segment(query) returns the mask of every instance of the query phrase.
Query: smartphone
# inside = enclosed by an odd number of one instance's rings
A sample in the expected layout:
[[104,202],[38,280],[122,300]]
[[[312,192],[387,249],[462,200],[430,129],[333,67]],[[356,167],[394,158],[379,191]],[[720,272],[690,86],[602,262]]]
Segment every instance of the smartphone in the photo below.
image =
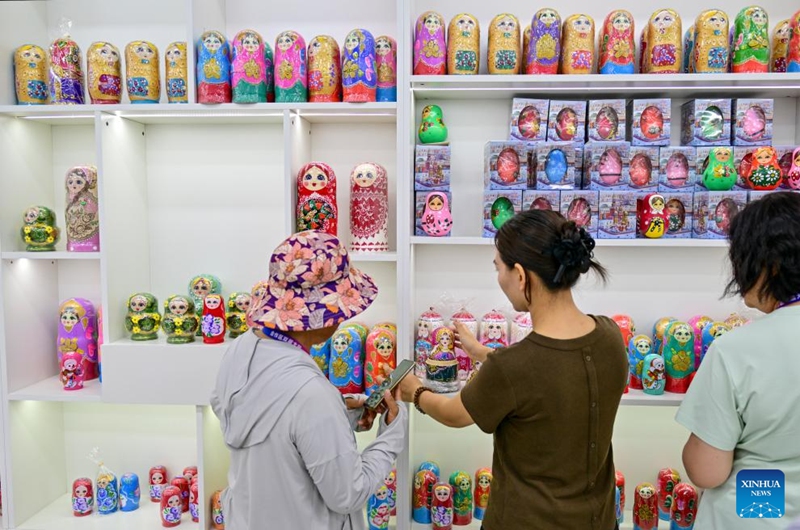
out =
[[377,408],[383,400],[384,395],[387,390],[392,391],[414,368],[416,362],[409,360],[402,360],[394,371],[386,378],[378,388],[374,390],[366,400],[365,407],[372,409]]

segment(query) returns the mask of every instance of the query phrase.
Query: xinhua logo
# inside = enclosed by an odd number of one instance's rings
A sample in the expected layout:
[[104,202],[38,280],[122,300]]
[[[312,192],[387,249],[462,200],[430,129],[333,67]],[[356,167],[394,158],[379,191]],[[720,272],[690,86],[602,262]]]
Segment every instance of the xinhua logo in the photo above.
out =
[[736,479],[737,507],[737,513],[740,518],[762,519],[767,518],[782,518],[785,510],[785,477],[783,472],[779,470],[742,470],[737,475]]

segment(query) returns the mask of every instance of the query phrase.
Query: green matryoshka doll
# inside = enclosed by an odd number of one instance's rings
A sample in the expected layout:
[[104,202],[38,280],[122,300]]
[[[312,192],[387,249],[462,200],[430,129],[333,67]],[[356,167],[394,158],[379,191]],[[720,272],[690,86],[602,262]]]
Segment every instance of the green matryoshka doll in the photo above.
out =
[[420,126],[418,132],[418,137],[423,144],[438,144],[447,141],[448,131],[443,121],[443,113],[441,108],[437,105],[428,105],[423,109]]
[[770,44],[768,14],[761,6],[750,6],[741,10],[735,18],[731,57],[732,61],[731,68],[733,73],[765,73],[769,72],[770,52]]
[[461,471],[456,471],[450,477],[449,482],[454,491],[453,500],[453,504],[454,512],[453,523],[459,526],[463,526],[471,524],[473,516],[473,497],[471,476],[465,472]]
[[[192,278],[189,283],[189,296],[193,303],[196,316],[198,320],[202,317],[203,301],[208,294],[221,294],[221,281],[215,276],[207,274],[201,274]],[[196,331],[196,336],[201,336],[201,331],[199,327]]]
[[126,329],[131,335],[131,339],[135,341],[144,341],[157,339],[159,329],[161,321],[161,316],[159,312],[158,302],[155,296],[149,293],[141,292],[133,295],[128,299],[127,306],[127,314],[125,318],[125,325]]
[[32,206],[25,211],[24,216],[24,225],[21,229],[20,234],[26,246],[26,251],[32,252],[49,251],[55,251],[55,244],[59,241],[60,231],[56,225],[56,216],[54,211],[44,206]]
[[734,186],[738,177],[733,160],[732,148],[728,147],[716,147],[711,150],[708,157],[708,163],[703,173],[702,180],[703,184],[708,190],[715,191],[730,191]]
[[246,319],[246,314],[250,307],[252,298],[250,293],[246,292],[233,292],[229,297],[227,306],[226,321],[229,332],[229,337],[233,339],[246,332],[249,328]]
[[199,319],[195,312],[195,305],[189,297],[180,295],[172,295],[166,300],[164,316],[162,322],[162,327],[167,335],[167,343],[174,344],[181,344],[195,342],[195,335],[199,329]]

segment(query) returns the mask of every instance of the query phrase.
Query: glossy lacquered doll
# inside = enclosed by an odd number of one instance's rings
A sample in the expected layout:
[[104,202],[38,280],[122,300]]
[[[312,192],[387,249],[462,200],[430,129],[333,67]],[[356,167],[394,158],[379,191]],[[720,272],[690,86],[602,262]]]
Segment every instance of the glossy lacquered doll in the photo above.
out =
[[247,312],[251,304],[252,298],[250,293],[246,292],[234,292],[229,295],[226,314],[226,322],[229,333],[229,338],[234,339],[246,332],[249,328],[246,318]]
[[771,50],[771,72],[782,73],[787,71],[787,64],[790,38],[792,33],[790,23],[790,19],[786,19],[777,23],[773,31]]
[[91,104],[111,104],[120,103],[122,92],[121,57],[118,49],[113,44],[106,42],[93,42],[87,51],[88,88]]
[[140,500],[140,494],[139,477],[133,473],[125,473],[120,477],[119,498],[119,503],[120,511],[125,512],[131,512],[136,510],[139,508]]
[[689,530],[693,529],[698,507],[698,491],[690,484],[684,482],[675,485],[673,492],[673,499],[670,516],[670,530],[680,530],[684,529]]
[[604,22],[600,38],[598,71],[602,74],[634,74],[634,63],[635,50],[634,41],[634,19],[630,12],[623,10],[616,10],[608,14]]
[[489,74],[519,74],[522,61],[521,54],[520,26],[518,19],[513,15],[505,13],[496,16],[492,21],[489,27],[489,37],[487,57]]
[[564,22],[562,41],[561,74],[589,74],[593,72],[594,62],[595,31],[593,18],[584,14],[575,14],[567,18]]
[[383,252],[388,251],[388,181],[385,168],[377,163],[362,163],[355,167],[351,175],[350,214],[351,240],[350,246],[353,252]]
[[336,196],[336,176],[331,167],[321,162],[310,162],[301,168],[297,176],[297,207],[296,214],[298,231],[309,230],[317,230],[336,236],[338,228],[338,210]]
[[232,102],[237,103],[258,103],[267,101],[267,68],[265,48],[263,39],[258,32],[249,29],[238,32],[232,42]]
[[93,485],[91,479],[87,478],[80,478],[73,481],[72,492],[72,503],[73,515],[76,517],[83,517],[92,514],[94,505],[93,490]]
[[275,50],[275,84],[276,102],[282,103],[299,102],[306,102],[308,97],[307,84],[306,44],[302,36],[294,31],[285,31],[277,36]]
[[17,103],[21,105],[37,105],[46,104],[48,100],[47,71],[47,58],[44,50],[39,46],[28,44],[16,48],[14,55],[14,74]]
[[376,101],[377,80],[376,65],[375,40],[371,33],[364,29],[354,29],[346,36],[342,70],[343,101],[360,103]]
[[364,389],[363,358],[363,342],[359,333],[352,328],[341,328],[331,337],[331,355],[328,378],[331,382],[342,394],[357,393],[362,393]]
[[633,507],[633,526],[634,530],[652,530],[658,528],[658,513],[657,498],[655,488],[651,483],[641,483],[636,486]]
[[230,47],[223,34],[217,31],[205,31],[197,42],[197,99],[198,103],[212,104],[217,103],[228,103],[232,101],[231,84],[231,74]]
[[456,471],[450,477],[450,485],[453,491],[453,503],[454,507],[453,520],[453,524],[457,526],[463,526],[471,524],[473,517],[473,502],[472,481],[470,475],[462,471]]
[[164,315],[162,321],[162,327],[167,337],[167,343],[174,344],[181,344],[194,342],[196,333],[199,329],[199,319],[195,312],[195,308],[194,304],[190,298],[185,296],[172,296],[165,301],[165,306]]
[[529,47],[524,52],[528,54],[525,74],[557,74],[561,53],[561,19],[556,10],[549,8],[544,8],[536,12],[531,23],[531,33]]
[[447,64],[446,60],[447,48],[445,38],[444,18],[439,14],[432,11],[428,11],[419,16],[416,23],[413,56],[413,75],[443,75],[447,73]]
[[393,370],[396,366],[396,335],[393,331],[383,328],[375,328],[368,335],[366,341],[366,354],[364,367],[365,381],[365,392],[368,396],[379,387],[379,377],[385,377],[385,369]]
[[629,376],[629,387],[633,389],[643,389],[642,376],[645,358],[654,350],[651,339],[645,335],[634,335],[628,342]]
[[453,498],[453,489],[449,484],[441,482],[434,485],[431,506],[432,528],[438,530],[452,530],[453,526],[454,507]]
[[670,515],[673,498],[674,487],[681,481],[680,474],[678,471],[672,468],[664,468],[658,471],[656,487],[658,501],[659,519],[666,521],[670,521]]
[[376,97],[377,102],[397,102],[397,43],[392,37],[386,36],[378,36],[375,41],[376,57],[377,82]]
[[437,237],[447,236],[450,232],[453,224],[447,194],[440,192],[430,192],[426,198],[425,203],[425,208],[422,215],[422,227],[427,235]]
[[67,245],[67,251],[74,252],[99,252],[100,244],[99,234],[98,181],[97,169],[93,166],[76,166],[69,170],[65,179],[65,186],[67,194],[66,219]]
[[206,344],[216,344],[224,342],[224,338],[226,331],[226,320],[224,298],[218,294],[209,294],[203,298],[203,309],[201,323],[201,332],[203,336],[203,342]]
[[412,518],[417,523],[430,525],[432,522],[431,509],[433,493],[433,487],[438,480],[436,475],[431,470],[425,469],[417,472],[414,477],[412,503]]
[[643,73],[679,73],[682,69],[682,30],[681,19],[677,12],[671,9],[660,9],[652,14],[642,34],[642,62],[641,69]]
[[724,73],[728,71],[729,59],[729,20],[727,14],[717,9],[703,11],[697,18],[695,22],[694,57],[694,73]]
[[676,393],[687,393],[690,381],[690,376],[695,369],[694,356],[694,334],[687,322],[673,322],[666,330],[663,353],[666,370],[666,391]]
[[160,63],[158,50],[153,43],[145,41],[133,41],[127,45],[125,50],[127,86],[128,94],[131,103],[158,103],[160,99]]
[[308,46],[308,86],[309,102],[338,102],[342,100],[342,93],[341,62],[339,46],[333,37],[325,35],[320,35],[313,38]]
[[166,467],[162,466],[154,466],[149,471],[149,494],[151,502],[160,503],[163,491],[167,485],[167,480],[168,476]]
[[668,223],[667,213],[665,211],[666,204],[663,196],[659,194],[649,194],[644,197],[637,200],[637,217],[639,224],[639,233],[646,238],[659,238],[663,236],[667,229]]
[[642,380],[642,386],[644,394],[657,395],[662,395],[665,389],[665,379],[666,381],[664,358],[657,354],[651,353],[645,357],[641,374]]
[[[206,296],[210,294],[220,295],[222,291],[221,281],[216,276],[208,274],[203,274],[193,277],[190,281],[188,287],[188,294],[194,304],[195,313],[199,322],[201,322],[204,310],[204,305],[203,301]],[[196,330],[196,336],[202,336],[202,325]]]
[[[64,381],[64,368],[71,373],[66,376],[75,375],[73,382],[77,384],[97,378],[97,325],[95,307],[89,300],[81,298],[72,298],[63,302],[59,307],[60,314],[57,343],[59,361],[62,365],[62,380],[66,389],[73,390],[78,389],[73,387],[67,388],[68,383]],[[69,354],[72,361],[69,367],[65,368],[62,357]]]
[[419,377],[424,377],[426,362],[434,346],[434,342],[433,331],[445,325],[442,316],[432,308],[424,313],[417,319],[415,342],[415,359],[416,363],[415,372]]
[[20,235],[26,247],[26,251],[30,252],[55,251],[55,244],[59,241],[60,231],[56,224],[56,214],[49,208],[42,206],[32,206],[26,210],[23,216],[24,224],[20,231]]
[[177,526],[181,523],[182,509],[181,492],[178,487],[170,485],[165,488],[163,492],[160,504],[161,510],[160,510],[162,526],[168,528]]
[[165,81],[167,97],[169,103],[188,103],[188,71],[187,46],[185,42],[173,42],[168,45],[165,54]]
[[492,471],[488,468],[481,468],[475,473],[474,508],[474,517],[478,520],[483,520],[490,497],[491,484],[493,480]]
[[126,329],[131,335],[131,339],[135,341],[144,341],[157,339],[161,320],[161,316],[159,310],[158,302],[154,295],[144,292],[133,294],[128,300],[127,307],[127,314],[125,318],[125,325]]
[[190,495],[189,510],[191,518],[193,522],[199,522],[199,485],[195,482],[190,485]]
[[463,13],[455,16],[451,21],[448,28],[447,69],[451,75],[457,75],[478,74],[480,65],[480,27],[478,19],[471,14]]
[[731,71],[735,73],[765,73],[769,71],[770,50],[768,14],[761,6],[750,6],[741,10],[735,19],[733,30],[733,43],[731,51]]
[[752,164],[748,172],[743,175],[745,181],[751,189],[763,191],[776,189],[779,186],[782,178],[780,167],[775,149],[769,146],[755,148],[753,153]]

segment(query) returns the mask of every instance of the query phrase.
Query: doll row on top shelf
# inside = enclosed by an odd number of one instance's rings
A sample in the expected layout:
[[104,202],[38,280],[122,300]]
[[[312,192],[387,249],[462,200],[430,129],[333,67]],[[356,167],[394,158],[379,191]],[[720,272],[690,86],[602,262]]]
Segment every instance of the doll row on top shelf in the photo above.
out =
[[[776,25],[771,47],[767,12],[759,6],[750,6],[739,11],[732,26],[725,12],[715,9],[702,11],[684,35],[679,14],[670,8],[654,11],[640,34],[639,73],[718,73],[731,71],[737,73],[800,72],[800,33],[797,28],[800,12]],[[632,74],[636,72],[635,23],[630,11],[614,10],[605,17],[595,48],[595,24],[592,17],[584,13],[568,16],[563,23],[556,9],[544,8],[534,14],[530,25],[523,30],[516,16],[505,12],[498,15],[489,24],[487,55],[488,74],[592,74]],[[438,12],[429,11],[420,15],[416,22],[413,63],[413,74],[418,75],[467,75],[480,73],[480,22],[472,15],[463,12],[452,19],[445,34],[445,20]]]
[[465,526],[473,523],[473,518],[478,521],[482,521],[489,503],[493,476],[490,468],[479,468],[474,475],[474,481],[469,473],[459,470],[454,471],[449,477],[449,481],[441,478],[439,465],[433,461],[425,461],[420,464],[414,475],[412,497],[412,518],[415,523],[430,525],[436,529],[451,530],[453,526]]
[[394,468],[384,479],[384,483],[380,485],[377,491],[369,497],[366,508],[367,524],[368,530],[388,530],[391,518],[397,515],[397,473]]

